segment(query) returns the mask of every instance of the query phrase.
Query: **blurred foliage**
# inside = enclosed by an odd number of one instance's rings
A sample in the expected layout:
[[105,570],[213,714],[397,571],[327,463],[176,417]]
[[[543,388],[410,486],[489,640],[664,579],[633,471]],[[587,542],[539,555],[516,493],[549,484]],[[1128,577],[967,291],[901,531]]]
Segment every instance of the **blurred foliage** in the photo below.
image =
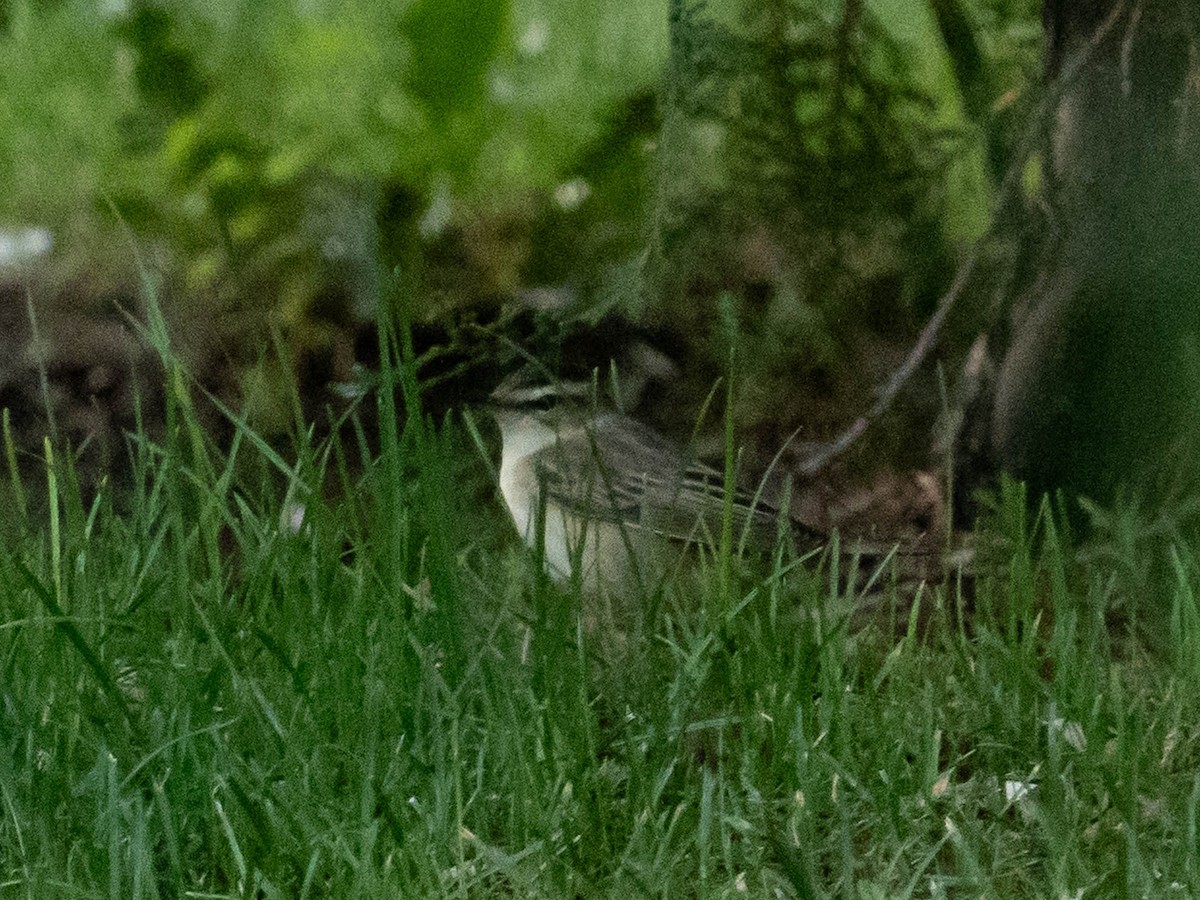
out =
[[611,0],[581,18],[565,0],[500,2],[282,2],[278,0],[120,4],[62,0],[56,3],[15,2],[9,5],[0,50],[7,62],[0,76],[0,221],[38,221],[56,228],[103,228],[110,200],[137,231],[166,243],[186,262],[193,285],[202,286],[218,272],[257,257],[274,269],[290,255],[274,245],[294,238],[310,184],[322,181],[405,184],[430,204],[438,191],[449,191],[457,203],[499,205],[530,190],[552,188],[586,145],[598,137],[615,103],[655,85],[665,37],[663,9],[647,3],[632,11]]
[[126,224],[190,297],[249,323],[283,325],[299,345],[329,343],[329,333],[371,314],[393,273],[409,280],[426,318],[481,302],[494,304],[527,286],[565,284],[593,318],[614,309],[684,324],[705,320],[717,288],[733,288],[761,346],[763,370],[781,378],[846,361],[846,334],[866,326],[903,339],[948,280],[955,259],[987,226],[993,191],[1038,76],[1040,29],[1034,0],[717,0],[713,2],[593,0],[584,15],[572,0],[7,0],[0,8],[0,224],[47,224],[77,265],[131,255],[121,233]]
[[[585,170],[616,186],[607,199],[625,227],[597,238],[628,248],[636,237],[645,178],[614,172],[611,161],[585,162],[631,97],[652,97],[665,48],[665,11],[653,2],[631,10],[614,0],[596,3],[584,18],[568,0],[418,0],[411,2],[240,0],[164,3],[153,0],[19,0],[4,4],[0,43],[0,226],[34,223],[50,227],[58,241],[57,267],[71,273],[121,267],[131,283],[142,261],[165,270],[183,302],[204,306],[232,340],[261,346],[271,328],[282,328],[295,354],[341,355],[340,364],[321,366],[337,378],[348,377],[348,354],[337,348],[355,323],[371,319],[393,269],[409,280],[422,277],[427,316],[517,289],[523,281],[536,219],[565,207],[530,197],[551,195],[582,158]],[[246,395],[262,415],[280,405],[281,360],[245,380]],[[228,353],[235,370],[256,356],[251,350]],[[141,258],[123,233],[131,227]]]
[[[990,215],[992,180],[1003,171],[1011,121],[1002,114],[1027,94],[1041,36],[1030,4],[975,4],[960,0],[915,4],[893,0],[851,0],[841,3],[746,0],[733,18],[707,3],[680,3],[672,75],[675,111],[691,123],[688,150],[708,144],[712,151],[692,157],[723,171],[700,178],[766,218],[800,212],[810,230],[871,231],[879,222],[902,218],[909,244],[907,256],[929,252],[929,225],[953,253],[982,236]],[[691,199],[703,192],[692,187],[681,192]],[[991,133],[1002,135],[992,148]]]
[[[261,163],[261,177],[280,181],[308,168],[350,178],[405,178],[427,187],[438,177],[448,177],[462,196],[551,185],[584,144],[598,136],[603,118],[616,100],[655,84],[665,36],[663,9],[648,3],[633,12],[614,2],[600,3],[584,18],[565,0],[500,2],[284,2],[277,0],[160,3],[136,2],[124,12],[98,0],[62,0],[56,3],[12,2],[3,38],[3,157],[9,188],[0,200],[2,217],[70,217],[102,192],[139,191],[160,204],[187,200],[166,189],[172,176],[188,187],[207,170],[220,182],[246,158]],[[228,215],[218,202],[212,211],[218,219]],[[60,177],[75,167],[74,184]],[[78,175],[90,175],[81,194]]]

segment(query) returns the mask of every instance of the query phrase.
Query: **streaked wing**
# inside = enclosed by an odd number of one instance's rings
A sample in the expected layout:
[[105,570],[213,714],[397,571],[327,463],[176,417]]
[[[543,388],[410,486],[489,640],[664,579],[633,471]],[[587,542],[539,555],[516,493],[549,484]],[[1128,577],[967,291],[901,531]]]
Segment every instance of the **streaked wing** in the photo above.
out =
[[[597,419],[594,425],[561,436],[556,450],[542,454],[539,472],[549,499],[590,520],[618,522],[632,529],[647,529],[659,535],[680,541],[710,541],[720,533],[723,513],[724,473],[690,458],[679,446],[633,419],[611,413]],[[737,539],[748,526],[756,543],[772,543],[775,537],[779,512],[770,505],[741,490],[734,496],[734,532]]]

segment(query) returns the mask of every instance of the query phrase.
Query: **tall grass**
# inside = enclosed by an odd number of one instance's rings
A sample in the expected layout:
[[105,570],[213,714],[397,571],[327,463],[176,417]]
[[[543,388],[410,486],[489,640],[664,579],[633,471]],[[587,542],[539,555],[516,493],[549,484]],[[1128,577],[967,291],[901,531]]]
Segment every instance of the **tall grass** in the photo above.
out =
[[[130,495],[118,504],[110,488],[85,507],[65,448],[46,446],[44,484],[9,483],[11,499],[44,490],[50,515],[29,520],[0,552],[0,897],[560,897],[564,896],[973,897],[1191,896],[1200,893],[1196,568],[1193,553],[1178,543],[1161,594],[1133,597],[1142,546],[1082,559],[1049,506],[1032,515],[1023,492],[1007,487],[979,536],[991,550],[976,580],[926,587],[906,635],[887,627],[845,628],[843,581],[814,562],[793,567],[782,550],[764,570],[733,564],[727,535],[718,558],[669,582],[619,630],[584,628],[586,594],[543,577],[535,554],[477,524],[470,466],[453,422],[433,423],[423,414],[410,351],[387,334],[376,436],[316,442],[302,429],[286,458],[238,420],[229,448],[210,446],[166,345],[169,425],[158,441],[135,435]],[[1151,653],[1109,619],[1136,604],[1161,613],[1172,642]],[[885,620],[908,621],[904,598],[896,596]]]

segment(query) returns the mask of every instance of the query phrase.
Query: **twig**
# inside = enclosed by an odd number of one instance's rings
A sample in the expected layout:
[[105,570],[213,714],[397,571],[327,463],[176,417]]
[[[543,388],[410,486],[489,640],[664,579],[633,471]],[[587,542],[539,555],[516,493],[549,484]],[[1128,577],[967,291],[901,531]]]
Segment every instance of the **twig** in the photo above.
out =
[[1131,62],[1134,44],[1143,11],[1143,1],[1139,0],[1132,9],[1122,42],[1120,54],[1120,65],[1122,94],[1126,99],[1131,95],[1133,87],[1131,72]]
[[996,204],[988,229],[975,243],[970,253],[960,266],[950,287],[940,299],[937,307],[904,361],[891,377],[870,409],[833,440],[807,458],[799,467],[800,474],[811,476],[819,472],[856,442],[872,423],[891,407],[897,395],[937,342],[941,327],[977,268],[985,245],[994,235],[1003,215],[1017,196],[1022,173],[1039,142],[1039,137],[1065,92],[1077,79],[1099,46],[1124,13],[1126,2],[1120,0],[1091,36],[1086,46],[1076,53],[1049,86],[998,189]]

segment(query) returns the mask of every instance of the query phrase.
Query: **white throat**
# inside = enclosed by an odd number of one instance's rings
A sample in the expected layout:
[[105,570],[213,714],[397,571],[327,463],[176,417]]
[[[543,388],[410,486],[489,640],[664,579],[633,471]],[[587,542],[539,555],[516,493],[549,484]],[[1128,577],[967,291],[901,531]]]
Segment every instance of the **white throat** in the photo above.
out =
[[531,414],[508,411],[500,411],[495,416],[501,431],[502,450],[501,469],[510,468],[524,458],[553,444],[557,438],[557,431]]
[[529,544],[534,538],[533,527],[539,501],[540,486],[536,469],[532,463],[533,457],[539,452],[553,445],[557,438],[556,431],[533,415],[503,409],[495,414],[501,433],[501,462],[499,474],[499,487],[520,535]]

